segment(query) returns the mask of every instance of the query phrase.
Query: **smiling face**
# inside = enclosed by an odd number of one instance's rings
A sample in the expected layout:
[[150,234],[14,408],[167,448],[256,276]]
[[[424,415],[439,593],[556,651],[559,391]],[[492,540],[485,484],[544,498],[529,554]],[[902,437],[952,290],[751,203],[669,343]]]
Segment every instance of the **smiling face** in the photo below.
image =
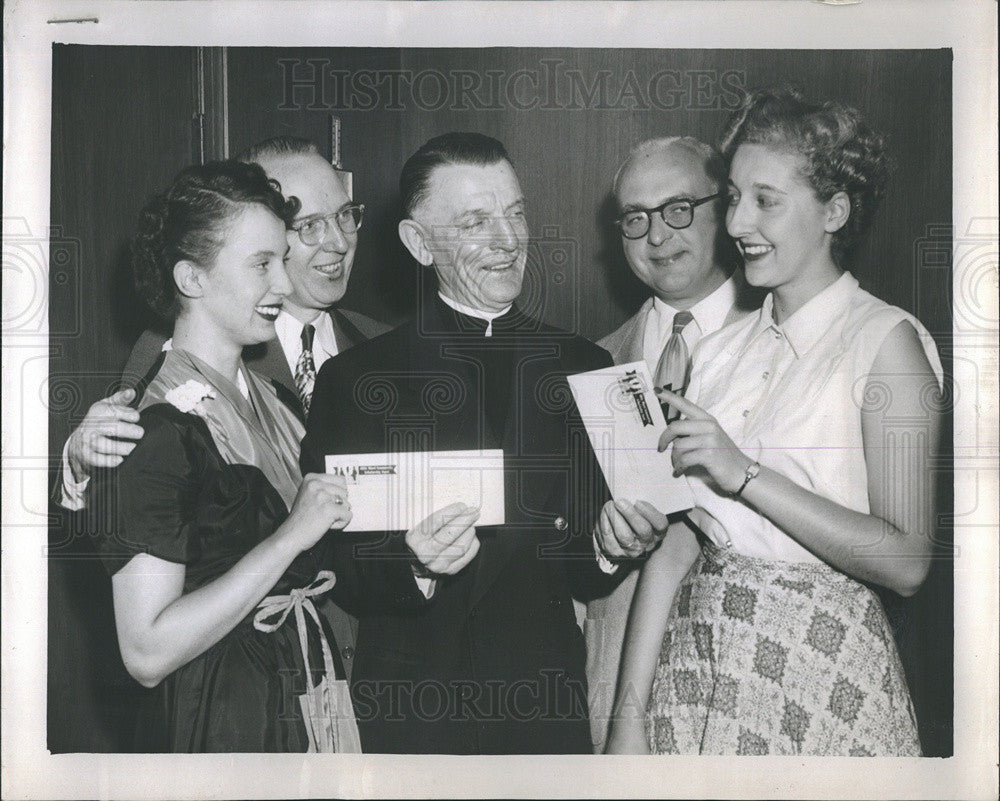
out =
[[442,293],[453,300],[479,310],[489,312],[502,311],[520,294],[527,256],[528,232],[522,193],[515,173],[507,160],[490,165],[446,164],[435,168],[429,179],[426,196],[413,211],[412,216],[415,244],[404,236],[404,241],[415,257],[425,265],[433,264],[438,276]]
[[291,287],[283,265],[287,242],[284,222],[263,206],[255,204],[245,206],[234,215],[222,233],[223,244],[211,266],[200,271],[199,279],[201,292],[196,302],[191,304],[190,311],[208,324],[201,329],[203,342],[215,337],[221,338],[219,342],[242,347],[267,341],[275,336],[274,321]]
[[845,223],[849,207],[842,192],[826,203],[821,202],[801,172],[802,158],[799,154],[758,144],[743,144],[738,147],[732,159],[729,187],[730,203],[727,215],[727,230],[736,241],[744,258],[747,281],[752,285],[795,293],[800,288],[807,298],[841,272],[830,256],[831,235]]
[[[715,201],[695,207],[692,225],[682,230],[671,229],[657,212],[651,215],[649,231],[645,237],[633,240],[622,237],[625,256],[635,275],[666,303],[677,309],[687,309],[713,292],[726,280],[726,272],[716,259],[716,242],[721,225]],[[639,154],[625,168],[618,182],[617,197],[620,211],[655,208],[668,201],[699,199],[716,193],[718,188],[708,175],[700,158],[684,147],[669,146]]]
[[[326,309],[340,301],[346,292],[357,244],[357,232],[345,235],[333,219],[329,219],[326,238],[317,245],[305,245],[295,231],[289,231],[287,237],[289,250],[286,267],[293,289],[285,304],[287,311],[304,322],[313,321],[318,311]],[[329,162],[316,153],[265,156],[259,162],[269,177],[279,182],[284,197],[296,197],[302,204],[294,222],[317,216],[331,215],[351,204],[340,178]]]

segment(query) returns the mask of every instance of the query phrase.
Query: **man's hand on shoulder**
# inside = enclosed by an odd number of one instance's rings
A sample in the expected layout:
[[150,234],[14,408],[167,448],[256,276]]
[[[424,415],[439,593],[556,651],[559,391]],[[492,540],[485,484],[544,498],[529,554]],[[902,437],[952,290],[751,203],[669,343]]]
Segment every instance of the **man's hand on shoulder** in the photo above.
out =
[[112,468],[118,466],[133,449],[144,433],[142,427],[138,425],[139,412],[128,405],[135,397],[135,389],[125,389],[94,403],[90,408],[78,427],[70,435],[65,452],[65,457],[74,481],[78,483],[85,482],[96,468]]

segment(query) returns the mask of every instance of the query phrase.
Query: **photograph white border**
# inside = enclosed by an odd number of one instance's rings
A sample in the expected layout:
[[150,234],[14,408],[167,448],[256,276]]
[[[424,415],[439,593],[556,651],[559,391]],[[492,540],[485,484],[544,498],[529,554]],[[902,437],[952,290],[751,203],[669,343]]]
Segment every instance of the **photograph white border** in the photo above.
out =
[[[50,755],[46,749],[46,457],[24,457],[23,437],[33,437],[32,453],[46,454],[45,362],[48,351],[47,327],[9,343],[6,328],[21,307],[45,300],[47,273],[30,300],[4,293],[3,394],[3,413],[2,714],[2,797],[15,798],[499,797],[996,798],[998,681],[997,364],[997,4],[991,0],[870,0],[851,4],[802,0],[722,0],[616,3],[590,2],[299,2],[8,0],[4,10],[4,237],[15,223],[36,236],[48,232],[51,134],[51,49],[52,43],[228,46],[517,47],[781,48],[852,49],[953,48],[954,298],[969,308],[955,315],[955,384],[978,381],[977,393],[959,392],[955,412],[956,508],[977,510],[956,520],[954,754],[950,759],[543,757],[482,757],[350,755]],[[962,241],[991,244],[993,250],[963,259]],[[36,378],[41,389],[24,405],[21,383]],[[3,282],[23,290],[23,277],[9,275],[5,254]]]

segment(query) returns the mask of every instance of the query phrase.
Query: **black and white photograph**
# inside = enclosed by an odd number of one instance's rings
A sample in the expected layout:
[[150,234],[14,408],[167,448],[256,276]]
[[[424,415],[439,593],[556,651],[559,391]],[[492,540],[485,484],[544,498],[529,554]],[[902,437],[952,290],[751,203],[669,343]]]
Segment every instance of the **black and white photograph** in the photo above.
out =
[[4,331],[4,797],[682,797],[995,798],[997,739],[997,386],[996,25],[989,2],[930,2],[889,37],[890,9],[815,3],[49,3],[5,12]]

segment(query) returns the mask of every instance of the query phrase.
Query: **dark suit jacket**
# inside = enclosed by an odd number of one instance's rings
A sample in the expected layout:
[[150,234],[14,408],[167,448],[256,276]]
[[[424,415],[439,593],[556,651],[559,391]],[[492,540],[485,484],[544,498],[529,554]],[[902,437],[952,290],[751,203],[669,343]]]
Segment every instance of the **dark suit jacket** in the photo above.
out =
[[[251,369],[272,380],[281,397],[299,416],[303,417],[292,374],[278,339],[244,350],[244,361]],[[360,343],[389,331],[391,327],[356,312],[332,308],[328,313],[331,317],[338,349],[341,353]],[[151,369],[160,355],[166,337],[158,332],[148,329],[138,339],[123,370],[125,382],[130,385],[138,383]],[[332,610],[328,617],[348,680],[353,670],[357,623],[356,619],[338,607],[325,604],[324,609]]]
[[338,599],[360,617],[353,689],[364,751],[415,753],[589,753],[583,638],[575,620],[571,591],[585,596],[607,591],[608,578],[597,569],[591,542],[593,523],[608,493],[564,376],[611,365],[609,354],[591,343],[515,312],[494,322],[494,336],[483,337],[484,323],[456,314],[435,297],[419,318],[324,364],[317,379],[302,454],[303,470],[318,471],[329,453],[504,448],[506,525],[476,529],[482,545],[476,558],[456,576],[440,577],[429,600],[417,588],[402,532],[331,534]]

